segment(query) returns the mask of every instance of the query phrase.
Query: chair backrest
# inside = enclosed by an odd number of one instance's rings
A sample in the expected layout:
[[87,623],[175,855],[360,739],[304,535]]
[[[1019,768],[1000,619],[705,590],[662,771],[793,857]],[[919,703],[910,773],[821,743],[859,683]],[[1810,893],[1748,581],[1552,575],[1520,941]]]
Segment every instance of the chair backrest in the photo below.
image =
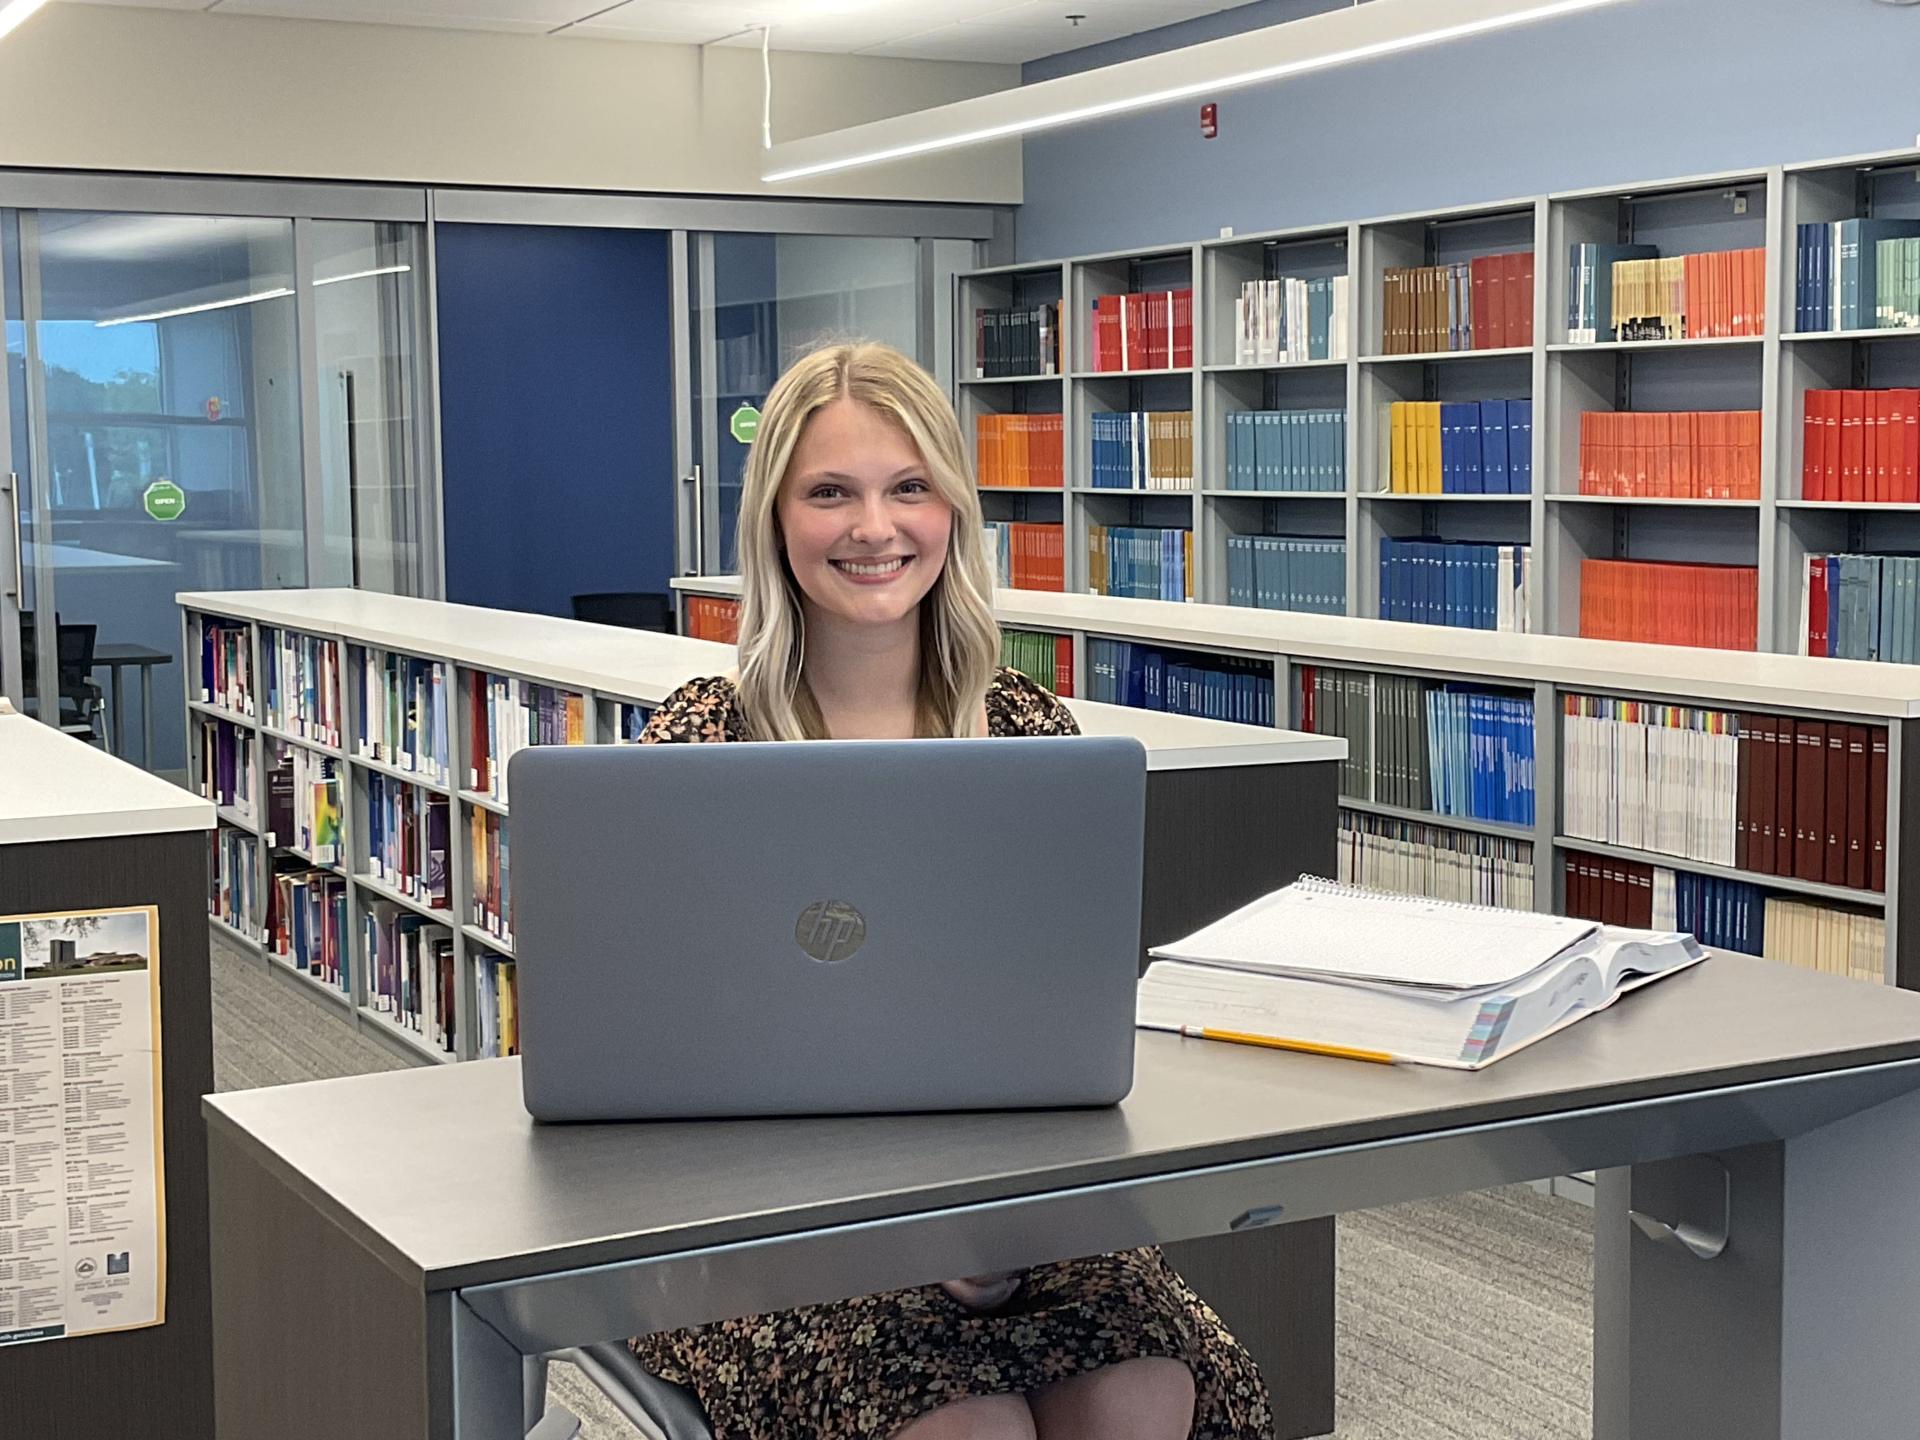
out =
[[91,623],[58,623],[56,631],[60,692],[70,695],[84,688],[92,669],[98,627]]
[[670,597],[662,592],[595,592],[571,596],[573,616],[576,620],[670,633],[675,629]]

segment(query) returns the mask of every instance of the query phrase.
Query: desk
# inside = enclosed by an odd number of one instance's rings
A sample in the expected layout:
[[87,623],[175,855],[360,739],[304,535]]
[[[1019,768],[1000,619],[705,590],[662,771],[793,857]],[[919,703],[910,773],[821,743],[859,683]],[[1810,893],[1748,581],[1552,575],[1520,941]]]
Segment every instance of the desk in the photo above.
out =
[[121,712],[121,671],[128,666],[139,667],[140,674],[142,730],[140,765],[146,769],[150,759],[152,723],[152,671],[155,666],[172,663],[173,657],[169,652],[136,644],[96,644],[93,657],[95,668],[106,666],[110,675],[112,733],[119,753],[124,757],[125,740]]
[[147,904],[159,907],[161,954],[162,1127],[167,1265],[165,1322],[147,1329],[83,1336],[0,1349],[0,1429],[37,1440],[96,1440],[103,1436],[148,1436],[162,1415],[169,1435],[205,1436],[212,1426],[212,1375],[205,1138],[196,1103],[213,1085],[206,909],[208,833],[216,824],[213,804],[23,715],[0,714],[0,914],[45,913]]
[[[1135,1090],[1121,1107],[1097,1111],[536,1127],[520,1108],[517,1061],[490,1061],[207,1098],[212,1186],[219,1440],[518,1440],[522,1354],[1110,1249],[1213,1235],[1587,1168],[1605,1169],[1596,1296],[1596,1440],[1805,1440],[1909,1434],[1920,1399],[1920,1248],[1911,1243],[1911,1198],[1920,1179],[1920,995],[1719,956],[1481,1073],[1361,1065],[1142,1033]],[[1718,1224],[1721,1169],[1694,1189],[1699,1154],[1725,1161],[1732,1188],[1731,1245],[1712,1262],[1670,1250],[1628,1226],[1628,1199],[1666,1220]]]

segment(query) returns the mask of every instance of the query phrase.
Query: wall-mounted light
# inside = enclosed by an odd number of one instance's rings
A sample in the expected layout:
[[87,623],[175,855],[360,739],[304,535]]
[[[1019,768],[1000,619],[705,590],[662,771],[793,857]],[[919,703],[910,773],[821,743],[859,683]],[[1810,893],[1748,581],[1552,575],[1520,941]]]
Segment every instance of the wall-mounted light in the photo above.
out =
[[1034,132],[1218,92],[1581,11],[1619,0],[1371,0],[1362,4],[1093,70],[776,145],[765,154],[762,178],[768,182],[790,181]]

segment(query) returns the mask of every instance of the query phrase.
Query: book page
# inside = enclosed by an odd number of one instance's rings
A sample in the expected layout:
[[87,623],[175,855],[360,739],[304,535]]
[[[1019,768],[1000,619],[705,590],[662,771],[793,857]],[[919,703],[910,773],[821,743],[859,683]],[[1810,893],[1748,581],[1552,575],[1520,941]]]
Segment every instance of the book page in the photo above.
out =
[[1155,956],[1251,970],[1467,992],[1510,983],[1580,945],[1598,930],[1594,923],[1523,911],[1471,906],[1413,896],[1392,896],[1319,881],[1291,884],[1172,944],[1152,949]]

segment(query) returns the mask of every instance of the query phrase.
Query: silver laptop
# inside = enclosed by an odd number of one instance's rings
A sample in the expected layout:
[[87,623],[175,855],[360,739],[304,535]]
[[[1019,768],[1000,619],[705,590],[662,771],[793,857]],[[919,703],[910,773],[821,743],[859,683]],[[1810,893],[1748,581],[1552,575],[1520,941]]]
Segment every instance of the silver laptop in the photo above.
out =
[[540,1120],[637,1119],[1109,1105],[1131,1089],[1139,941],[1146,753],[1133,738],[1035,738],[526,748],[510,759],[511,873],[524,1104]]

